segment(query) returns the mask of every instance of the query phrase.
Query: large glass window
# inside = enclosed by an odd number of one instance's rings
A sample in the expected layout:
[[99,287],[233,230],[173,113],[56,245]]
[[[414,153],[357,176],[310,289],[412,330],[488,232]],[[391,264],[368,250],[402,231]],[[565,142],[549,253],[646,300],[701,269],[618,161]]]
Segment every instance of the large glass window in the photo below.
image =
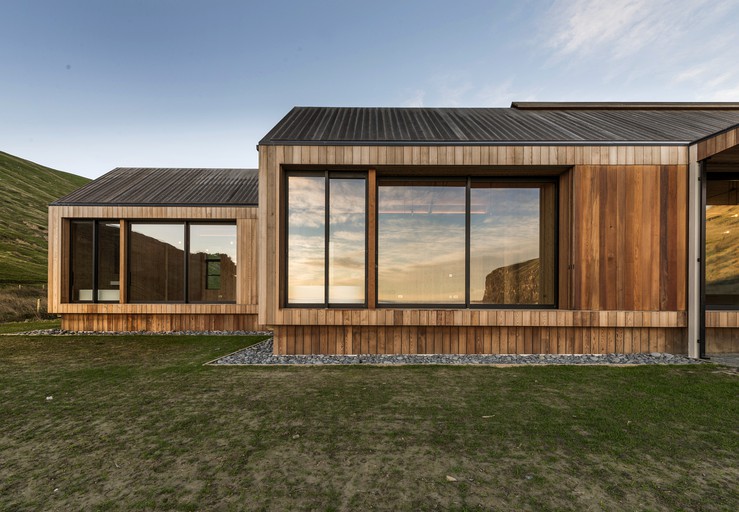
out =
[[236,231],[236,225],[200,224],[189,224],[189,236],[188,293],[190,302],[231,302],[236,300],[236,264],[237,260]]
[[116,222],[85,220],[71,220],[70,225],[70,275],[71,301],[76,302],[118,302],[120,295],[120,225]]
[[324,173],[287,175],[287,304],[292,305],[304,304],[319,305],[352,305],[365,303],[366,258],[366,180],[361,174]]
[[710,175],[706,185],[705,264],[705,289],[707,306],[739,307],[739,176],[717,176]]
[[465,182],[419,181],[387,181],[378,182],[378,302],[390,304],[465,304]]
[[171,224],[139,223],[131,223],[129,241],[129,300],[133,302],[185,302],[185,227],[183,223]]
[[384,179],[378,183],[378,303],[387,305],[406,304],[430,305],[551,307],[555,305],[556,229],[556,187],[554,182],[511,181],[474,178],[463,180],[414,180]]

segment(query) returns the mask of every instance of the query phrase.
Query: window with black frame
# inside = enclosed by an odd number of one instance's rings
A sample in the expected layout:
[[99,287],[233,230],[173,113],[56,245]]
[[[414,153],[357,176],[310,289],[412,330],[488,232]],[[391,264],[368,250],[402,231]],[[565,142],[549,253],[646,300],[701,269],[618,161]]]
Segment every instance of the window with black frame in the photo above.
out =
[[120,298],[120,224],[116,222],[97,220],[70,220],[70,298],[72,302],[119,302]]
[[556,183],[547,180],[435,179],[409,179],[387,178],[378,182],[378,227],[377,240],[378,262],[378,305],[422,305],[464,307],[554,307],[556,303]]
[[287,173],[286,200],[286,243],[287,247],[286,266],[286,305],[335,306],[360,306],[366,304],[366,175],[346,172]]
[[705,228],[705,284],[706,306],[710,308],[739,309],[739,175],[733,174],[709,173],[706,185]]
[[156,223],[152,222],[131,222],[128,243],[128,267],[129,271],[128,298],[130,302],[144,303],[171,302],[205,302],[209,303],[236,302],[237,235],[235,225],[223,223],[183,222]]

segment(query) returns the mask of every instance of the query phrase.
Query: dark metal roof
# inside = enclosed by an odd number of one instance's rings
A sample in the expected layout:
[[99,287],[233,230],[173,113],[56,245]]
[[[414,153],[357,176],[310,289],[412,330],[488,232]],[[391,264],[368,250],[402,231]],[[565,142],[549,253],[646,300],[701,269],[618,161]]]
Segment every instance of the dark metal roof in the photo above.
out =
[[648,108],[642,109],[618,108],[616,103],[607,108],[596,109],[556,108],[355,108],[333,107],[295,107],[263,138],[260,144],[273,145],[344,145],[459,144],[476,145],[499,144],[686,144],[727,129],[739,124],[739,109],[731,108],[716,109],[713,103],[704,110],[680,108]]
[[739,103],[731,102],[512,102],[510,107],[520,109],[569,110],[611,110],[615,109],[620,110],[739,110]]
[[117,168],[56,201],[51,205],[79,205],[162,206],[169,205],[184,206],[210,205],[227,206],[256,206],[258,202],[258,171],[254,169],[164,168]]

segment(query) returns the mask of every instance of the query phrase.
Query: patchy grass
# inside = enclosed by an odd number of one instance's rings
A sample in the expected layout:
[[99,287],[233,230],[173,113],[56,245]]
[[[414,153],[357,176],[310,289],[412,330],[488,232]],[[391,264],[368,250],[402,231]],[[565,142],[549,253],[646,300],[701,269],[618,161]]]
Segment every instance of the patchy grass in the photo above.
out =
[[56,315],[49,315],[47,311],[47,289],[41,285],[16,284],[10,285],[4,285],[0,284],[0,323],[7,322],[17,322],[29,320],[38,320],[56,318]]
[[19,333],[37,330],[56,329],[60,328],[61,324],[61,320],[56,319],[52,320],[43,320],[18,322],[0,323],[0,334],[8,334]]
[[214,367],[201,364],[259,339],[238,337],[100,337],[0,337],[0,509],[25,510],[48,509],[126,510],[130,509],[221,510],[251,509],[298,510],[435,510],[515,509],[520,510],[736,510],[739,506],[738,375],[715,365],[633,367],[321,367]]

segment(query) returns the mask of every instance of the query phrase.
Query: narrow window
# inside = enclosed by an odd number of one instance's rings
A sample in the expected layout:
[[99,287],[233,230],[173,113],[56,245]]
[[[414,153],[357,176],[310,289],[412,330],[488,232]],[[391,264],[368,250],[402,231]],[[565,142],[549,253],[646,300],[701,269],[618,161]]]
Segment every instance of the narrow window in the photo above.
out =
[[237,241],[236,226],[232,224],[216,224],[190,223],[189,228],[188,294],[190,302],[234,302],[236,298],[236,289]]
[[555,187],[553,183],[539,184],[515,184],[495,182],[473,182],[470,191],[470,305],[554,305],[554,251]]
[[739,245],[739,176],[727,176],[709,175],[706,185],[705,264],[705,282],[706,304],[709,307],[733,309],[739,307],[739,255],[736,250]]
[[364,179],[352,179],[330,178],[329,235],[328,263],[329,303],[336,304],[363,304],[365,300],[366,216],[365,198],[366,194]]
[[325,223],[326,181],[323,176],[288,176],[288,207],[287,248],[289,256],[287,262],[287,300],[289,304],[323,304],[325,300]]
[[97,221],[97,263],[96,282],[97,298],[98,302],[119,302],[120,296],[120,224],[116,222],[111,222]]
[[72,302],[119,302],[120,296],[120,225],[116,222],[88,220],[71,220],[70,225],[70,278],[71,298]]
[[94,295],[94,225],[94,221],[82,220],[71,220],[70,225],[70,284],[71,292],[70,297],[73,302],[92,302]]
[[287,290],[286,297],[288,305],[309,305],[326,307],[330,305],[361,305],[366,303],[366,180],[364,176],[348,173],[322,173],[287,174],[287,249],[286,272]]

